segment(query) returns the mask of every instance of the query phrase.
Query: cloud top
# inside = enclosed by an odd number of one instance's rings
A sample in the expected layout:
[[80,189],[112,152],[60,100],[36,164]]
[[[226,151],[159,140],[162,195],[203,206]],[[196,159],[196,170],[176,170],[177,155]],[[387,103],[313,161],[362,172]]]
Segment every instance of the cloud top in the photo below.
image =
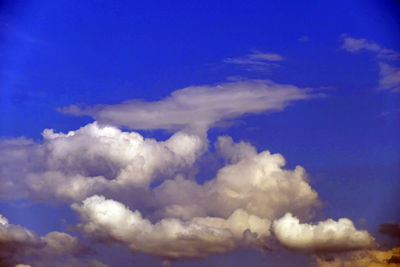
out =
[[274,221],[273,226],[274,234],[281,243],[289,248],[310,251],[320,251],[324,252],[341,251],[370,248],[374,245],[374,240],[367,231],[356,230],[352,221],[346,218],[342,218],[337,221],[330,219],[314,224],[300,223],[299,219],[295,217],[292,214],[288,213],[280,219]]

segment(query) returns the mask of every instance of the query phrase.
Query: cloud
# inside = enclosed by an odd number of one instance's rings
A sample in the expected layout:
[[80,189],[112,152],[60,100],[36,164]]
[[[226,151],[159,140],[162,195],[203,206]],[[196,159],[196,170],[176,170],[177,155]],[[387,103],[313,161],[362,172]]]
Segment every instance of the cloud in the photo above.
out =
[[368,51],[376,53],[377,58],[383,60],[393,60],[400,59],[400,53],[394,50],[389,49],[385,48],[374,42],[366,39],[360,38],[360,39],[349,37],[346,35],[342,35],[343,44],[342,45],[342,49],[346,50],[346,51],[354,53],[362,51]]
[[174,91],[170,96],[158,101],[149,102],[138,100],[132,100],[116,105],[99,105],[85,108],[74,105],[57,109],[61,112],[74,115],[88,115],[93,117],[101,123],[128,127],[134,129],[157,129],[178,130],[183,129],[188,132],[203,133],[208,129],[246,114],[257,114],[269,111],[278,111],[283,109],[294,101],[308,99],[314,97],[309,88],[301,89],[295,86],[278,84],[265,80],[250,80],[225,83],[215,86],[193,86]]
[[343,41],[342,48],[350,52],[356,52],[364,50],[376,52],[378,52],[382,49],[379,45],[374,42],[369,41],[365,39],[358,39],[350,37],[344,37]]
[[223,253],[241,247],[253,247],[262,249],[268,245],[270,238],[270,228],[272,219],[280,217],[288,210],[294,212],[303,218],[311,218],[313,209],[319,206],[318,196],[307,183],[307,177],[303,169],[299,167],[292,171],[282,169],[285,163],[283,157],[278,154],[271,155],[268,151],[258,153],[251,144],[244,142],[234,143],[230,137],[219,137],[215,145],[217,151],[229,164],[219,170],[216,177],[202,185],[191,179],[185,179],[182,175],[167,180],[151,190],[157,208],[152,217],[157,218],[154,223],[144,217],[139,210],[133,211],[120,202],[97,195],[87,198],[81,203],[72,204],[72,209],[78,212],[83,222],[79,226],[83,233],[95,240],[123,244],[134,252],[141,252],[169,259],[204,257],[214,253]]
[[346,35],[342,35],[343,41],[342,48],[347,51],[353,53],[361,51],[369,51],[374,52],[378,61],[380,71],[379,74],[379,89],[394,92],[400,92],[400,68],[394,66],[385,62],[386,61],[400,60],[400,53],[396,51],[382,47],[376,43],[365,39],[358,39],[350,37]]
[[244,209],[251,214],[271,220],[279,217],[290,211],[304,219],[312,218],[314,210],[319,207],[318,194],[308,185],[308,178],[304,169],[298,165],[293,171],[283,169],[286,160],[279,154],[271,154],[268,150],[257,154],[254,147],[247,143],[242,142],[235,144],[230,137],[220,137],[216,143],[217,151],[228,160],[228,164],[219,170],[215,178],[201,185],[193,181],[178,177],[173,180],[167,180],[153,190],[155,199],[163,206],[158,212],[163,216],[189,219],[195,216],[202,216],[211,215],[225,218],[238,209]]
[[380,78],[379,82],[381,90],[388,90],[394,92],[400,92],[400,68],[392,66],[386,63],[382,62],[379,63],[380,73]]
[[224,63],[237,65],[245,68],[246,70],[251,71],[268,71],[271,67],[276,66],[276,62],[283,61],[284,59],[281,55],[273,53],[265,53],[257,51],[254,51],[253,53],[240,57],[232,58],[228,58],[224,59]]
[[94,260],[81,259],[80,257],[89,253],[90,249],[86,246],[81,244],[77,238],[66,233],[58,232],[50,232],[41,238],[35,233],[30,230],[18,225],[10,224],[6,218],[0,214],[0,265],[3,266],[55,266],[54,263],[58,266],[72,266],[68,263],[74,263],[74,266],[84,266],[103,267],[106,265]]
[[168,140],[159,142],[153,139],[147,139],[135,132],[124,132],[115,127],[99,125],[95,122],[70,133],[55,133],[50,129],[43,130],[43,141],[38,143],[25,139],[0,140],[0,179],[3,185],[0,191],[0,195],[4,198],[13,198],[30,197],[43,200],[52,199],[63,201],[70,201],[81,200],[90,195],[108,190],[117,192],[127,187],[138,187],[147,188],[150,183],[159,179],[163,179],[174,176],[177,172],[182,171],[191,166],[206,148],[207,142],[200,137],[180,132],[175,133]]
[[398,266],[400,262],[400,247],[396,247],[389,250],[364,250],[347,253],[343,255],[337,255],[334,258],[327,261],[326,259],[319,257],[317,259],[317,265],[321,267],[371,267]]
[[[47,201],[52,200],[72,202],[72,208],[79,214],[82,221],[77,228],[94,241],[122,244],[134,252],[140,252],[168,259],[204,257],[214,253],[224,253],[240,247],[262,249],[271,245],[276,238],[290,248],[294,239],[283,240],[279,228],[286,213],[290,213],[306,221],[311,220],[315,212],[320,206],[318,195],[311,187],[305,170],[299,166],[291,170],[285,169],[285,160],[282,155],[264,151],[260,152],[248,142],[234,142],[230,136],[220,136],[215,144],[215,155],[226,162],[213,179],[200,184],[194,178],[195,162],[208,148],[208,140],[203,137],[178,131],[165,141],[144,138],[136,132],[124,132],[115,127],[102,125],[96,122],[67,133],[56,133],[48,128],[43,133],[43,141],[38,143],[23,138],[0,141],[1,180],[7,189],[2,192],[2,197],[26,197]],[[64,255],[70,255],[64,265],[79,266],[82,261],[79,257],[80,250],[76,238],[63,233],[52,232],[42,238],[22,227],[13,226],[6,229],[7,244],[16,244],[19,249],[15,260],[31,257],[52,262]],[[299,223],[296,218],[291,218],[297,221],[300,231],[330,227],[332,232],[318,239],[312,239],[305,249],[322,250],[340,250],[363,248],[362,242],[371,237],[365,232],[355,230],[351,221],[343,218],[337,222],[329,220],[315,226]],[[151,186],[154,181],[160,181],[159,185]],[[273,235],[270,222],[274,222]],[[129,198],[121,197],[124,191]],[[2,217],[3,224],[9,223]]]
[[309,41],[309,37],[305,35],[304,35],[299,38],[298,39],[299,42],[305,42]]
[[211,253],[222,253],[233,249],[243,242],[253,243],[269,235],[269,221],[247,213],[243,210],[238,210],[227,219],[205,217],[207,218],[195,218],[189,221],[184,221],[172,218],[165,218],[154,224],[150,221],[143,218],[139,211],[132,211],[121,203],[97,195],[84,200],[82,204],[73,204],[72,208],[79,213],[84,222],[78,226],[87,234],[99,238],[104,241],[117,241],[129,247],[133,252],[141,252],[169,259],[178,259],[188,257],[203,257]]
[[374,240],[367,231],[356,230],[352,221],[346,218],[342,218],[337,221],[331,219],[314,224],[300,223],[299,219],[288,212],[285,216],[273,222],[273,231],[278,240],[285,246],[289,248],[308,251],[318,251],[327,252],[369,248],[374,245]]
[[280,61],[284,60],[284,58],[278,54],[271,53],[267,53],[255,52],[242,57],[232,58],[226,58],[224,61],[225,63],[243,65],[268,65],[268,63],[266,62],[273,61]]
[[[317,193],[310,185],[306,171],[300,165],[291,170],[285,168],[284,156],[266,151],[259,152],[248,142],[234,142],[230,136],[220,136],[215,144],[215,152],[210,151],[206,133],[207,129],[242,115],[282,109],[296,100],[314,98],[309,89],[302,89],[289,85],[280,85],[267,81],[239,81],[215,86],[190,87],[173,92],[170,97],[156,102],[133,101],[113,106],[102,105],[84,109],[75,107],[68,111],[78,114],[91,114],[101,121],[92,123],[68,133],[57,133],[50,129],[42,131],[43,140],[37,142],[24,138],[0,140],[0,180],[4,186],[0,190],[0,197],[12,199],[25,198],[44,201],[67,201],[82,219],[77,228],[94,242],[117,243],[133,251],[149,254],[168,260],[203,257],[216,253],[224,253],[240,247],[258,249],[264,249],[274,243],[276,238],[284,244],[276,228],[288,212],[305,221],[310,221],[321,205]],[[17,253],[13,263],[40,265],[43,260],[51,266],[61,257],[65,257],[64,266],[102,266],[102,263],[81,259],[80,253],[86,253],[80,246],[77,238],[64,233],[53,232],[41,237],[22,227],[13,226],[6,229],[8,239],[19,241]],[[322,244],[319,239],[309,241],[314,250],[325,249],[340,250],[365,248],[355,241],[358,236],[371,238],[367,232],[357,231],[350,220],[344,219],[336,222],[329,220],[314,226],[299,223],[299,230],[319,228],[321,224],[334,226],[327,243]],[[201,184],[196,181],[196,163],[207,151],[224,164],[212,179]],[[114,125],[124,125],[132,128],[151,129],[161,128],[178,131],[165,141],[145,138],[137,132],[121,130]],[[34,258],[31,262],[22,261],[28,257]],[[348,234],[347,239],[343,238],[343,230]]]

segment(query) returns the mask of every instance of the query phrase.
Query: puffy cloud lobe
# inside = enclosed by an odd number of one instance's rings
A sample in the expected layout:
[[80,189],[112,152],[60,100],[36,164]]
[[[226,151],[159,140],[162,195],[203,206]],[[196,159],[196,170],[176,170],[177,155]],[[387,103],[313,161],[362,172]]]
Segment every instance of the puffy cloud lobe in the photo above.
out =
[[183,171],[194,163],[198,156],[202,154],[206,146],[206,141],[200,137],[179,132],[175,134],[165,141],[158,142],[153,139],[145,139],[140,134],[133,132],[123,132],[115,127],[107,126],[101,126],[95,122],[87,125],[75,131],[71,131],[67,134],[55,133],[50,129],[43,131],[43,143],[37,143],[25,139],[7,140],[0,143],[0,162],[2,167],[0,171],[0,178],[4,185],[4,190],[0,191],[4,197],[10,193],[10,197],[33,196],[37,198],[45,199],[54,197],[59,200],[71,201],[83,199],[89,195],[106,190],[113,190],[117,191],[122,187],[128,186],[145,188],[152,182],[158,179],[171,177],[179,171]]
[[276,111],[281,110],[294,101],[313,97],[310,93],[310,89],[301,89],[295,86],[278,84],[265,80],[249,80],[222,84],[215,86],[193,86],[174,91],[170,96],[159,101],[149,102],[138,100],[132,100],[116,105],[100,105],[86,108],[82,108],[74,105],[58,109],[62,112],[74,115],[89,115],[101,122],[138,129],[168,129],[172,130],[183,129],[203,135],[207,129],[218,124],[245,114],[255,114],[267,111]]
[[4,216],[0,215],[0,245],[2,248],[2,250],[7,250],[7,248],[20,247],[39,246],[43,245],[42,240],[36,234],[29,230],[21,226],[17,225],[9,224],[8,220]]
[[281,217],[287,212],[292,212],[304,219],[310,219],[313,214],[313,210],[319,206],[318,194],[309,186],[307,176],[303,168],[298,165],[293,171],[282,169],[286,162],[280,154],[271,154],[267,151],[257,154],[255,148],[246,143],[233,144],[231,139],[223,136],[217,143],[217,150],[232,163],[219,170],[215,178],[201,185],[191,180],[187,180],[180,177],[166,181],[154,189],[154,196],[163,207],[159,212],[162,216],[178,217],[184,219],[188,219],[198,216],[206,216],[210,215],[225,218],[229,217],[236,209],[243,209],[254,215],[271,220]]
[[322,221],[315,225],[313,224],[300,223],[299,219],[288,212],[285,216],[273,222],[273,231],[277,239],[285,246],[289,248],[310,251],[320,251],[324,252],[335,251],[343,251],[357,249],[369,248],[374,245],[374,240],[367,231],[356,230],[352,221],[346,218],[342,218],[337,221],[331,219],[324,221]]
[[127,245],[132,251],[145,253],[169,259],[177,259],[187,257],[203,257],[211,253],[223,253],[236,247],[242,243],[249,244],[256,244],[269,235],[269,221],[247,213],[243,210],[237,210],[227,219],[207,217],[203,218],[194,218],[188,221],[171,218],[163,219],[154,224],[148,219],[144,219],[139,211],[132,211],[119,202],[95,195],[85,200],[81,205],[73,204],[72,208],[79,213],[84,222],[80,226],[85,233],[104,240],[117,241]]
[[225,160],[231,163],[236,163],[243,159],[249,158],[254,156],[258,153],[257,152],[256,148],[249,143],[248,142],[244,142],[242,141],[238,143],[234,143],[233,139],[231,137],[227,136],[220,136],[215,144],[215,146],[217,153],[221,155]]

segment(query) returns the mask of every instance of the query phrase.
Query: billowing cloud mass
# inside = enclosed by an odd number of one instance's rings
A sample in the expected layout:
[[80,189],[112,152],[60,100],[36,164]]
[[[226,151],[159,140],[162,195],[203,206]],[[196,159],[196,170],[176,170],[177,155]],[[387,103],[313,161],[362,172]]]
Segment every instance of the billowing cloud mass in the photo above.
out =
[[[305,170],[299,166],[292,170],[285,169],[285,160],[281,154],[272,154],[268,151],[259,152],[249,143],[243,141],[236,143],[228,136],[220,136],[215,144],[215,153],[225,161],[225,166],[218,170],[214,178],[202,184],[193,179],[191,168],[195,168],[195,161],[207,150],[208,142],[204,137],[178,132],[165,141],[146,139],[134,132],[124,132],[115,127],[101,125],[96,122],[65,134],[46,129],[43,133],[43,142],[38,143],[25,139],[6,140],[1,143],[2,179],[7,188],[2,192],[2,197],[10,197],[6,193],[25,192],[24,196],[45,201],[51,199],[73,203],[71,207],[79,214],[82,221],[77,228],[94,241],[123,244],[133,252],[141,252],[168,259],[203,257],[213,253],[222,253],[241,247],[265,249],[275,237],[285,246],[305,249],[344,250],[362,248],[371,245],[372,239],[367,232],[357,231],[350,220],[342,219],[338,222],[328,221],[314,226],[299,224],[298,220],[285,214],[289,212],[306,221],[311,220],[315,212],[320,206],[318,195],[310,186]],[[41,255],[56,254],[60,247],[74,255],[74,238],[61,233],[51,233],[41,238],[24,229],[23,244],[43,245],[48,248],[41,249]],[[294,231],[308,233],[305,243],[298,243],[297,236],[287,236]],[[118,194],[126,189],[132,195],[123,201]],[[132,207],[140,207],[139,201],[148,202],[144,212]],[[289,219],[295,220],[289,227],[284,223]],[[10,235],[11,231],[6,232],[14,239],[22,234]],[[151,186],[152,181],[160,181],[157,186]]]
[[168,180],[154,189],[155,197],[165,207],[160,211],[165,216],[172,216],[187,219],[196,216],[203,216],[209,214],[225,218],[238,209],[244,209],[257,216],[271,220],[281,216],[289,211],[294,212],[302,218],[308,219],[312,218],[313,211],[319,204],[318,195],[310,186],[307,181],[307,176],[303,168],[299,166],[293,171],[283,169],[286,160],[279,154],[271,154],[267,151],[257,153],[255,148],[249,144],[243,142],[235,144],[230,137],[220,137],[216,145],[217,149],[230,163],[219,170],[215,178],[200,185],[193,181],[178,177],[172,180]]
[[99,105],[92,107],[84,108],[74,105],[58,109],[62,112],[74,115],[90,115],[100,122],[135,129],[164,129],[175,130],[184,129],[191,132],[202,133],[209,128],[218,124],[245,114],[255,114],[270,111],[277,111],[281,110],[296,100],[308,99],[312,96],[309,89],[301,89],[292,85],[284,85],[265,80],[249,80],[222,84],[215,86],[193,86],[174,91],[170,96],[159,101],[149,102],[138,100],[132,100],[116,105]]
[[273,222],[273,231],[278,240],[284,245],[289,248],[302,250],[315,251],[321,251],[325,252],[369,248],[374,244],[374,240],[367,231],[362,231],[356,230],[352,221],[346,218],[342,218],[337,221],[331,219],[314,224],[300,223],[299,219],[288,212],[285,216]]
[[211,253],[222,253],[237,247],[240,242],[246,242],[253,243],[269,235],[269,221],[256,216],[247,214],[245,210],[238,210],[227,219],[215,218],[208,217],[202,218],[195,218],[185,222],[179,219],[169,218],[163,219],[155,224],[146,219],[144,219],[139,211],[132,211],[122,204],[113,200],[108,200],[101,196],[93,196],[83,201],[83,205],[73,204],[72,208],[77,211],[85,222],[80,225],[84,232],[93,236],[98,236],[98,238],[115,240],[127,245],[132,251],[139,252],[144,252],[149,254],[171,259],[175,259],[185,257],[202,257]]
[[0,266],[14,266],[18,264],[23,267],[25,261],[29,261],[29,265],[38,266],[81,266],[104,267],[107,266],[95,260],[82,259],[82,257],[89,253],[90,249],[86,246],[81,244],[77,238],[66,233],[58,232],[50,232],[41,238],[35,233],[24,227],[17,225],[10,224],[4,216],[0,215]]
[[[259,151],[248,142],[234,142],[230,136],[220,136],[214,145],[215,151],[210,148],[206,133],[210,127],[245,114],[283,109],[293,101],[312,97],[309,89],[302,89],[289,85],[280,85],[267,81],[244,81],[213,86],[190,87],[173,92],[171,96],[156,102],[132,101],[117,105],[103,105],[85,109],[71,106],[62,111],[77,114],[89,114],[100,120],[66,133],[57,133],[50,129],[42,131],[43,140],[37,142],[24,138],[0,140],[0,199],[15,199],[26,198],[46,202],[50,200],[69,203],[80,219],[76,229],[92,242],[121,245],[133,252],[145,253],[168,260],[204,257],[214,253],[223,253],[239,248],[250,248],[263,250],[272,246],[281,246],[308,251],[342,251],[367,248],[373,244],[373,239],[367,232],[357,230],[349,219],[341,219],[337,222],[329,220],[316,224],[300,224],[299,220],[310,222],[321,206],[318,194],[310,185],[307,173],[301,166],[286,170],[284,156],[266,151]],[[78,239],[65,233],[51,232],[41,238],[24,227],[9,225],[6,219],[0,216],[0,232],[7,255],[2,258],[11,257],[13,264],[33,264],[37,266],[54,266],[57,259],[64,257],[66,266],[91,266],[102,266],[102,264],[82,257],[89,249],[79,244]],[[200,183],[196,179],[197,165],[204,153],[210,154],[223,165],[210,180]],[[170,138],[161,141],[145,137],[133,131],[123,131],[116,127],[121,125],[141,129],[179,129]],[[271,55],[257,55],[266,59]],[[24,261],[28,256],[34,260]]]
[[46,129],[43,133],[43,143],[38,143],[24,139],[17,139],[0,141],[0,161],[1,165],[0,176],[3,185],[0,192],[3,197],[14,197],[32,196],[40,199],[55,198],[63,201],[72,200],[80,200],[92,194],[106,190],[118,190],[124,187],[146,187],[153,181],[173,176],[179,170],[183,170],[193,164],[206,147],[204,140],[197,136],[187,134],[180,132],[174,134],[168,140],[159,142],[153,139],[147,139],[135,132],[123,132],[115,127],[101,126],[95,122],[87,125],[75,131],[71,131],[67,134],[57,133],[50,129]]
[[378,60],[379,68],[380,69],[379,76],[379,89],[383,90],[387,90],[393,92],[400,92],[400,69],[398,66],[387,63],[387,61],[397,61],[397,64],[400,59],[400,53],[396,51],[382,47],[376,43],[365,39],[358,39],[350,37],[343,35],[343,41],[342,48],[347,51],[353,53],[361,51],[368,51],[373,52]]

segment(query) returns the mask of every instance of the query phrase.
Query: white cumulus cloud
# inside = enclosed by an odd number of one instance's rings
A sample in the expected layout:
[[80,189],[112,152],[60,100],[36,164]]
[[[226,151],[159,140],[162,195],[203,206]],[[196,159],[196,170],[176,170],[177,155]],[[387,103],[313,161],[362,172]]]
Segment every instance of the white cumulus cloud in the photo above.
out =
[[289,248],[302,250],[315,251],[344,251],[348,250],[369,248],[374,245],[374,240],[367,231],[357,230],[352,221],[346,218],[342,218],[337,221],[330,219],[313,224],[301,223],[298,219],[288,212],[285,216],[273,222],[273,231],[278,240],[284,245]]
[[46,129],[43,133],[43,142],[37,143],[25,139],[5,140],[0,142],[0,162],[2,167],[0,171],[0,179],[3,185],[0,195],[8,198],[27,196],[42,199],[54,198],[63,201],[80,200],[92,194],[106,190],[118,190],[125,187],[140,187],[147,188],[150,183],[159,179],[169,178],[185,168],[190,167],[206,148],[207,141],[197,136],[178,132],[165,141],[157,141],[153,139],[147,139],[135,132],[124,132],[115,127],[99,125],[95,122],[87,125],[77,130],[66,133],[55,133],[50,129]]
[[188,257],[203,257],[212,253],[222,253],[233,249],[242,244],[254,244],[262,242],[262,238],[269,236],[269,221],[247,213],[243,210],[237,210],[227,219],[207,217],[203,218],[196,218],[186,221],[174,218],[165,218],[153,224],[150,220],[143,218],[140,212],[131,210],[121,203],[97,195],[84,200],[82,204],[73,204],[72,208],[78,212],[84,222],[80,226],[84,233],[106,240],[117,241],[126,245],[134,252],[142,252],[169,259],[178,259]]

